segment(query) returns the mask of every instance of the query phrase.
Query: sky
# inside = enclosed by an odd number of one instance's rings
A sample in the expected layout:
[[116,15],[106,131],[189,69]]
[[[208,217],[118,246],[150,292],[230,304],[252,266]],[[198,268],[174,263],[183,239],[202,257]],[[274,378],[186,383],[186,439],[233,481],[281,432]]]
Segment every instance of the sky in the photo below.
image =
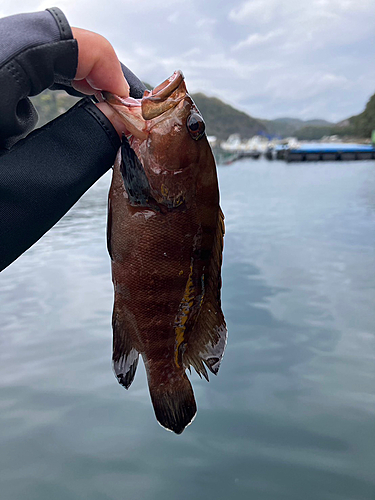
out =
[[155,86],[179,69],[183,71],[189,91],[217,97],[254,117],[271,119],[288,116],[304,119],[321,118],[336,122],[363,111],[367,101],[375,91],[375,0],[221,0],[56,0],[55,4],[41,0],[23,0],[22,4],[13,0],[2,0],[0,4],[0,17],[23,12],[37,11],[53,6],[61,7],[71,25],[95,31],[106,37],[113,45],[121,61],[143,80]]

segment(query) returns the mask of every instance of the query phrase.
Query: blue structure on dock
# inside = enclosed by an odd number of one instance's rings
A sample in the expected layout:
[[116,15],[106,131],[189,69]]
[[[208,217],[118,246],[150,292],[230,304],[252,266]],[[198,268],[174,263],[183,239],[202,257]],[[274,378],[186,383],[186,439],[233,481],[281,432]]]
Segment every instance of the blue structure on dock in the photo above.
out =
[[309,143],[293,149],[285,148],[275,152],[278,159],[284,159],[288,162],[315,161],[335,161],[368,160],[375,159],[375,149],[373,145],[355,144],[333,143],[326,144],[324,143]]

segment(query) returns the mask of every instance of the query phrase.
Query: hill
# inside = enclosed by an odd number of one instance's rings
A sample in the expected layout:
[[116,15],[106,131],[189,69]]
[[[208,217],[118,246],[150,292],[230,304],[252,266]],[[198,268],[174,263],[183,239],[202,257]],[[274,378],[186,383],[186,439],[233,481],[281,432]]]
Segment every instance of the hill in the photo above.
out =
[[294,136],[297,131],[306,127],[328,127],[334,124],[322,119],[303,120],[295,118],[286,117],[284,118],[279,118],[272,120],[261,120],[264,124],[268,130],[270,134],[283,137],[287,137]]
[[[76,103],[79,99],[68,94],[64,91],[60,90],[54,91],[48,89],[40,94],[30,98],[37,111],[39,117],[37,126],[40,127],[66,111]],[[153,87],[147,83],[143,82],[150,91]]]
[[360,137],[370,137],[372,130],[375,130],[375,94],[373,94],[367,103],[364,111],[358,115],[356,115],[348,119],[349,124],[348,127],[353,129],[355,133]]
[[[191,95],[205,119],[207,135],[214,135],[220,140],[226,140],[230,134],[237,133],[243,138],[247,138],[262,132],[267,132],[267,128],[259,121],[221,101],[218,99],[205,96],[206,95],[200,93]],[[38,112],[39,118],[38,127],[42,126],[74,105],[77,99],[67,94],[63,91],[53,91],[47,90],[31,99]]]
[[[275,135],[283,137],[294,136],[299,139],[318,140],[327,135],[335,135],[355,139],[367,139],[371,137],[371,131],[375,129],[375,93],[369,100],[363,112],[336,124],[318,119],[304,121],[296,118],[285,117],[272,120],[256,119],[238,110],[216,98],[208,97],[201,93],[197,93],[192,95],[206,122],[206,130],[208,135],[214,135],[220,140],[225,140],[232,134],[237,133],[243,138],[248,138],[258,134],[264,134]],[[71,107],[78,100],[62,91],[46,91],[31,99],[37,109],[39,116],[38,127],[43,125]]]
[[201,93],[192,94],[193,99],[203,116],[205,121],[207,134],[216,136],[220,140],[226,140],[232,134],[238,134],[243,138],[248,138],[263,132],[267,133],[268,130],[264,123],[238,110],[216,98],[208,97]]
[[320,139],[324,136],[329,135],[335,135],[342,137],[350,138],[354,140],[370,139],[372,130],[375,130],[375,94],[370,97],[370,98],[366,105],[365,110],[361,113],[333,125],[327,127],[327,126],[304,127],[298,130],[295,134],[298,139],[308,139],[313,140]]

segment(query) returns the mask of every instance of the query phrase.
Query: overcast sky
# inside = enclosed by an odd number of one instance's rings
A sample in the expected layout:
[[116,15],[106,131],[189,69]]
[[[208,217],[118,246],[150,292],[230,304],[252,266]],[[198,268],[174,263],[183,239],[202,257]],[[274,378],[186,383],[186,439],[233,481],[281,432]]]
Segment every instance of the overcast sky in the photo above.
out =
[[120,59],[142,79],[153,85],[160,83],[176,69],[184,71],[188,88],[191,92],[201,91],[211,96],[216,96],[253,116],[267,119],[285,116],[299,117],[303,119],[320,118],[337,121],[362,111],[368,99],[375,91],[375,0],[103,0],[60,0],[53,4],[48,1],[26,0],[19,2],[12,0],[2,0],[0,4],[0,17],[21,12],[41,10],[55,5],[61,8],[72,25],[96,31],[108,38],[115,48]]

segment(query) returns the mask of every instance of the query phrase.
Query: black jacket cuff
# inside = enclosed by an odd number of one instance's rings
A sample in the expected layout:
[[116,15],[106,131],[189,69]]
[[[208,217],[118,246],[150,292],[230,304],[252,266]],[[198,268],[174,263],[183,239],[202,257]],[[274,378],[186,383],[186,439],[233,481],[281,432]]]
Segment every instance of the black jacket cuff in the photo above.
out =
[[[0,86],[2,94],[0,101],[0,149],[7,149],[24,136],[35,126],[37,119],[36,111],[27,97],[38,94],[55,83],[69,83],[75,77],[78,61],[78,45],[76,40],[72,38],[72,32],[68,22],[62,12],[57,7],[40,13],[17,15],[1,20],[0,27],[0,35],[8,36],[11,42],[6,48],[2,47],[0,51],[0,58],[4,61],[0,66]],[[12,35],[16,31],[20,36]]]
[[68,40],[73,38],[73,36],[71,28],[67,19],[63,13],[60,9],[56,7],[52,7],[52,8],[45,9],[52,14],[58,26],[60,33],[61,40]]

